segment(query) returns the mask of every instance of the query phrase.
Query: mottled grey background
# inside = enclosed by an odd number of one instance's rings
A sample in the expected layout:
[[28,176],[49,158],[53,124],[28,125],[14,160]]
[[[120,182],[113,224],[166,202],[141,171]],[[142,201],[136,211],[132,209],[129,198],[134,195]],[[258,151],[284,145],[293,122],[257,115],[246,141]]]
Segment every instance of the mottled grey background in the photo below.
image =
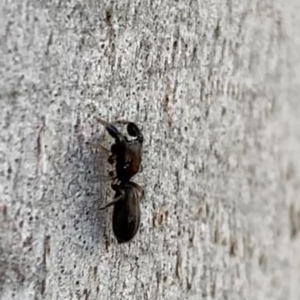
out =
[[[278,1],[265,0],[137,1],[130,0],[108,1],[62,1],[9,0],[0,2],[0,120],[1,124],[0,139],[0,300],[63,299],[147,299],[300,300],[300,173],[300,4],[298,0]],[[95,120],[96,115],[108,120],[131,119],[142,127],[145,139],[142,173],[135,179],[147,189],[142,204],[142,224],[139,233],[130,244],[117,245],[111,230],[111,210],[100,212],[98,208],[113,197],[108,182],[99,180],[99,174],[107,173],[106,156],[97,150],[97,141],[109,146],[111,139]]]

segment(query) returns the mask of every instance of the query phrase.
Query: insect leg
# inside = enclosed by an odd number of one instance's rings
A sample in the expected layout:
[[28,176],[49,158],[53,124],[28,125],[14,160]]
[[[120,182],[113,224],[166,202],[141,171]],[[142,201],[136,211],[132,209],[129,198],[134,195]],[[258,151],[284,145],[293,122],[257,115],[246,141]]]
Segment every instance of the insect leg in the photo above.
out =
[[100,210],[104,210],[114,205],[121,200],[124,196],[123,194],[119,196],[112,201],[107,204],[104,206],[98,209]]
[[96,147],[97,149],[99,147],[100,148],[104,151],[108,153],[111,153],[109,149],[108,149],[102,145],[101,144],[97,144]]
[[108,175],[98,174],[96,175],[99,179],[104,180],[110,181],[114,180],[115,177]]

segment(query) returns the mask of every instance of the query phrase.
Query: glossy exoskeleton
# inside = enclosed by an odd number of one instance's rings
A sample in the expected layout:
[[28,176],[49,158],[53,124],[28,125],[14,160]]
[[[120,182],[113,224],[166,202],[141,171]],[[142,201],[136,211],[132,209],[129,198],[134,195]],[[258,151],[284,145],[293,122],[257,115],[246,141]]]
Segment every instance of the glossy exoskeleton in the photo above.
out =
[[115,142],[111,147],[111,154],[108,159],[109,164],[115,164],[116,171],[116,175],[110,178],[113,180],[111,187],[115,192],[114,200],[100,209],[102,210],[112,206],[114,206],[113,215],[113,231],[118,243],[123,243],[128,242],[133,239],[139,229],[140,221],[140,202],[144,193],[142,187],[129,180],[140,170],[142,147],[143,140],[143,136],[137,125],[132,122],[122,122],[123,124],[127,124],[127,129],[128,135],[135,138],[135,139],[130,140],[124,135],[112,124],[102,120],[98,119],[99,122],[104,125],[109,134],[114,138]]
[[112,225],[114,234],[119,244],[128,242],[133,239],[137,232],[139,228],[140,222],[140,202],[143,195],[143,190],[140,186],[133,182],[126,182],[128,183],[113,184],[112,187],[115,191],[114,200],[106,205],[100,209],[102,210],[114,205],[112,221],[113,221]]
[[127,129],[128,135],[135,138],[135,139],[130,140],[124,135],[112,124],[102,120],[98,118],[98,122],[105,126],[108,133],[115,139],[115,143],[112,145],[110,150],[111,154],[108,159],[108,162],[111,164],[116,163],[116,175],[113,179],[117,178],[120,182],[128,182],[139,170],[141,162],[142,147],[143,141],[143,136],[141,132],[135,123],[123,121],[122,123],[127,124]]

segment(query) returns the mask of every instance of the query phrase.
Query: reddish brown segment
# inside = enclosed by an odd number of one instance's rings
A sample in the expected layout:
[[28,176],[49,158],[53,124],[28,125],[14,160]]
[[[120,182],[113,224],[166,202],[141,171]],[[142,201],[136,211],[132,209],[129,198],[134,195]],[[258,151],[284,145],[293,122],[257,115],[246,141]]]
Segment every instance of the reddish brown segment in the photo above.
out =
[[132,143],[127,146],[127,148],[122,156],[117,157],[116,166],[117,177],[121,180],[119,181],[125,182],[129,181],[139,170],[141,162],[141,155],[142,145],[139,143]]

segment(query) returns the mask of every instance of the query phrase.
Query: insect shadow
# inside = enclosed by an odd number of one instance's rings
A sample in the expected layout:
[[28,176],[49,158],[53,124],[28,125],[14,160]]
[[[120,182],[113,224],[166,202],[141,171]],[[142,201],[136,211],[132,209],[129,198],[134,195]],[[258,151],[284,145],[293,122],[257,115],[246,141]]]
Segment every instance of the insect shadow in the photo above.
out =
[[101,178],[101,174],[107,172],[108,167],[107,157],[106,153],[97,149],[97,145],[104,140],[100,138],[92,138],[87,141],[78,143],[68,154],[68,161],[70,177],[67,188],[67,192],[69,200],[69,204],[73,207],[72,216],[75,231],[78,232],[79,240],[77,243],[83,243],[84,248],[90,248],[86,240],[91,240],[90,245],[101,244],[107,245],[110,241],[109,236],[111,235],[107,232],[109,221],[109,216],[99,209],[106,203],[106,199],[110,197],[112,193],[106,179]]

